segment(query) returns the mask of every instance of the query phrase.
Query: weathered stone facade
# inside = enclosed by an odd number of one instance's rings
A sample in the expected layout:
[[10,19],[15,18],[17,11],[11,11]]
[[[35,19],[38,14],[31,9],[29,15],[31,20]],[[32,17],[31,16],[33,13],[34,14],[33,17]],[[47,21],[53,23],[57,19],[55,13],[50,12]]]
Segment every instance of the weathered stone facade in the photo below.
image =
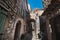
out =
[[[60,35],[60,31],[59,33],[60,29],[59,31],[60,27],[58,26],[57,27],[57,23],[59,25],[59,22],[58,21],[60,18],[59,17],[60,13],[59,15],[60,11],[59,13],[60,7],[60,1],[58,0],[51,0],[50,4],[48,3],[46,4],[49,4],[48,7],[46,7],[44,12],[42,16],[46,17],[45,21],[46,19],[46,24],[45,22],[46,26],[47,31],[46,29],[47,32],[47,36],[48,40],[60,40],[60,37],[59,39]],[[51,26],[51,28],[52,32],[50,32],[49,23]],[[46,5],[45,4],[45,6],[46,6]],[[57,18],[57,16],[58,16],[58,17]],[[55,21],[54,22],[54,20],[55,20]],[[59,19],[58,19],[58,18],[59,18]]]
[[[0,11],[0,15],[2,14],[2,15],[5,15],[6,18],[5,18],[5,22],[4,21],[3,32],[2,32],[2,35],[3,37],[1,38],[2,40],[18,40],[19,39],[19,37],[21,37],[22,34],[26,31],[26,26],[27,26],[27,20],[29,20],[29,12],[28,12],[28,8],[27,8],[27,0],[24,1],[24,0],[0,0],[0,9],[1,11]],[[18,33],[18,35],[16,34],[16,27],[19,31],[17,32]],[[16,26],[19,22],[20,26]],[[17,35],[17,38],[15,38],[16,36],[15,35]],[[20,36],[18,37],[18,36]],[[1,26],[0,26],[1,27]],[[17,27],[18,27],[18,28]],[[18,28],[19,28],[19,29]]]
[[51,2],[51,0],[43,0],[43,5],[45,9],[46,9]]

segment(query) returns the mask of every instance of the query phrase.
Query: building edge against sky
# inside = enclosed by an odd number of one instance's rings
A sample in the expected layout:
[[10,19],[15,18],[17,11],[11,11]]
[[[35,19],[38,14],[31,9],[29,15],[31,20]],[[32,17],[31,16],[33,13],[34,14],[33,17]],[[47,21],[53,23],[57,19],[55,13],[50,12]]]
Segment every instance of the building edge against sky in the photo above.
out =
[[43,0],[27,0],[30,5],[32,10],[34,10],[36,8],[44,9],[43,2]]

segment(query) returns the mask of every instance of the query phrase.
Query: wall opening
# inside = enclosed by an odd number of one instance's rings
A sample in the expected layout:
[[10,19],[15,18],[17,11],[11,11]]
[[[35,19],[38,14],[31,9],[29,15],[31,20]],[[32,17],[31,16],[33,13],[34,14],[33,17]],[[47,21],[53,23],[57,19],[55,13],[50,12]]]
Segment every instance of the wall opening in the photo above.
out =
[[21,25],[21,21],[18,21],[16,25],[15,33],[14,36],[14,40],[16,40],[20,39],[20,31]]

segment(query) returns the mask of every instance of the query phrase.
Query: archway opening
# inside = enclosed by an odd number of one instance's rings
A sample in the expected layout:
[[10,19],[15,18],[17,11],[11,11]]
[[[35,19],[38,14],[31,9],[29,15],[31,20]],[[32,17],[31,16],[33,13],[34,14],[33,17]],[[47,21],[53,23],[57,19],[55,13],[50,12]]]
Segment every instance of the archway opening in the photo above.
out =
[[14,37],[14,40],[18,40],[20,37],[20,33],[21,25],[21,21],[18,21],[16,25]]

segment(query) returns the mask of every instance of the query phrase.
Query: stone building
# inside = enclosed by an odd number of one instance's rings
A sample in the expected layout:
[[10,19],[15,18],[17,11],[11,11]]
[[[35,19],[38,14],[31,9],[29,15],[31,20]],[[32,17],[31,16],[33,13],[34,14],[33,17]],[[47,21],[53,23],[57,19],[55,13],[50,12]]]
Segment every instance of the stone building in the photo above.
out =
[[41,40],[38,36],[39,33],[40,35],[40,18],[39,18],[42,14],[42,13],[45,11],[38,8],[35,9],[35,10],[30,13],[31,22],[33,31],[32,32],[32,36],[33,34],[32,39],[33,40]]
[[[47,32],[47,38],[48,38],[48,40],[60,40],[59,36],[60,37],[60,30],[59,29],[60,29],[60,27],[58,26],[56,26],[60,24],[60,21],[58,21],[60,18],[59,18],[60,16],[59,15],[60,15],[60,11],[59,10],[60,10],[60,0],[51,0],[50,5],[48,1],[47,5],[44,5],[47,6],[48,5],[48,7],[44,8],[45,9],[42,15],[43,17],[45,17],[45,19],[46,21],[45,21],[45,26],[44,27],[46,28],[46,32]],[[52,30],[52,32],[50,32],[50,28]],[[54,20],[56,20],[54,21]],[[45,0],[46,1],[46,0]],[[50,26],[49,26],[50,25]],[[45,26],[46,26],[46,27]]]
[[42,0],[43,2],[44,9],[45,7],[46,9],[51,2],[51,0]]
[[24,34],[24,33],[26,30],[26,28],[28,24],[27,23],[29,20],[29,16],[28,5],[27,7],[28,3],[27,5],[27,0],[0,0],[0,40],[19,40],[22,34]]

